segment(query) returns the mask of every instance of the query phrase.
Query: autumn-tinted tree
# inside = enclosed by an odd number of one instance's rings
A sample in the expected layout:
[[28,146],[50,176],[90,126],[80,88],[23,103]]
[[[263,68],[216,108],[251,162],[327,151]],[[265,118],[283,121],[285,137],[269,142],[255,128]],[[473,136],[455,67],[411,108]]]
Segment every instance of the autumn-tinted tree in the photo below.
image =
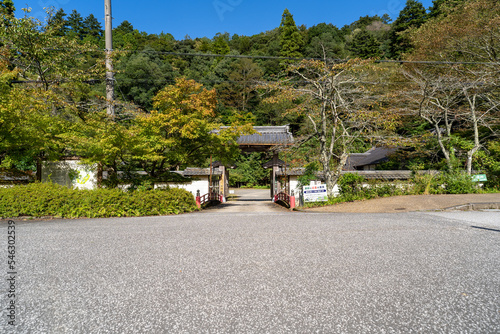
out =
[[255,97],[255,86],[258,80],[262,78],[263,73],[259,66],[254,61],[250,59],[243,58],[234,63],[232,72],[229,73],[229,79],[232,83],[232,91],[236,93],[239,101],[237,105],[238,108],[243,111],[247,110],[249,102],[254,95]]
[[299,64],[288,67],[289,73],[293,74],[293,78],[288,78],[284,81],[270,86],[278,92],[276,96],[269,98],[269,102],[295,101],[292,111],[304,115],[311,125],[307,140],[316,139],[319,143],[319,160],[322,166],[328,194],[333,196],[333,188],[337,181],[349,155],[359,142],[372,134],[381,124],[390,124],[390,118],[386,115],[382,116],[379,111],[370,107],[366,101],[369,97],[368,91],[362,83],[367,73],[366,61],[354,60],[338,64],[330,64],[324,61],[303,61]]
[[137,129],[140,140],[135,149],[135,153],[144,169],[150,176],[155,177],[163,172],[188,165],[202,165],[212,153],[222,160],[226,159],[233,154],[237,148],[234,141],[239,131],[222,131],[217,134],[213,130],[219,129],[221,124],[217,122],[215,111],[216,103],[215,90],[205,90],[202,85],[191,80],[177,79],[175,85],[167,86],[158,93],[153,100],[154,110],[149,114],[144,114],[138,118]]
[[452,9],[464,3],[467,0],[433,0],[433,4],[429,9],[428,17],[431,18],[435,18],[448,12]]
[[500,69],[499,63],[500,45],[499,41],[500,33],[500,5],[497,1],[489,0],[474,0],[458,6],[444,15],[439,16],[429,21],[412,35],[415,48],[410,59],[419,60],[438,60],[450,62],[470,62],[452,64],[448,63],[438,67],[418,66],[419,73],[425,73],[426,78],[432,77],[437,78],[449,77],[448,83],[440,91],[454,87],[459,100],[455,105],[453,111],[456,120],[461,126],[454,131],[457,149],[464,153],[467,172],[471,173],[475,158],[480,151],[488,146],[487,142],[493,138],[497,138],[500,115],[500,94],[498,89],[499,85]]

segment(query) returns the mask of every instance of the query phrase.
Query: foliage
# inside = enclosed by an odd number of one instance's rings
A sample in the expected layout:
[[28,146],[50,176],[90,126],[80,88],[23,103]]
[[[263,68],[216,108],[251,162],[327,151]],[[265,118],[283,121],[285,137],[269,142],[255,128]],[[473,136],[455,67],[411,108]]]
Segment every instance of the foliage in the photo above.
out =
[[283,57],[290,57],[295,58],[302,57],[301,49],[303,45],[303,39],[296,25],[292,15],[287,8],[283,13],[281,22],[279,30],[280,32],[279,38],[280,42],[280,55]]
[[[117,90],[117,118],[111,121],[104,113],[104,46],[102,26],[93,14],[83,17],[76,11],[50,10],[45,23],[30,17],[29,11],[21,18],[13,18],[14,8],[12,1],[2,0],[0,4],[3,19],[0,31],[0,167],[31,169],[41,157],[55,159],[62,155],[81,155],[87,162],[98,163],[113,176],[119,170],[127,173],[146,169],[152,179],[164,176],[171,169],[184,168],[187,164],[206,165],[210,153],[229,163],[238,154],[233,139],[243,131],[249,131],[248,123],[254,122],[259,125],[290,125],[299,146],[293,159],[301,166],[317,159],[324,153],[321,169],[332,176],[329,185],[333,184],[347,154],[381,143],[394,147],[404,147],[394,168],[416,167],[452,170],[465,165],[467,170],[483,169],[488,175],[490,187],[498,186],[498,155],[495,149],[499,129],[498,56],[500,52],[498,0],[435,0],[428,16],[419,1],[410,0],[391,26],[388,16],[365,16],[339,29],[331,23],[320,23],[309,28],[298,26],[287,9],[276,22],[276,28],[251,36],[242,36],[219,33],[212,37],[177,40],[169,33],[151,34],[137,30],[126,20],[113,30],[114,43]],[[403,66],[385,63],[378,65],[352,60],[348,63],[317,62],[311,63],[286,62],[288,69],[277,59],[214,58],[186,55],[197,53],[232,55],[307,57],[341,59],[354,56],[363,58],[378,57],[393,59],[479,62],[485,65],[441,66]],[[184,101],[158,106],[164,100],[180,98],[180,81],[189,82],[193,90]],[[314,86],[326,92],[331,82],[335,88],[322,97],[315,96]],[[322,131],[321,112],[326,110],[327,130]],[[222,124],[229,126],[216,135],[209,129],[219,129]],[[442,108],[448,108],[448,129]],[[414,77],[403,77],[400,67]],[[278,88],[264,99],[271,86]],[[324,109],[322,102],[335,103]],[[340,140],[332,140],[334,132]]]
[[[430,20],[412,35],[415,50],[409,59],[422,60],[439,60],[469,62],[438,67],[419,65],[408,66],[405,75],[418,86],[419,91],[413,101],[420,117],[433,127],[441,150],[448,165],[448,169],[452,169],[456,158],[463,156],[467,172],[471,175],[476,157],[492,138],[498,137],[500,108],[498,55],[500,51],[499,39],[500,35],[499,23],[500,7],[497,1],[483,0],[475,0],[451,7],[445,15],[440,15]],[[437,47],[441,52],[434,52]]]
[[479,192],[477,183],[473,182],[471,176],[463,171],[457,170],[450,171],[437,174],[415,174],[412,181],[414,185],[412,190],[412,194],[462,194],[475,193]]
[[339,179],[338,183],[339,187],[339,191],[341,195],[355,195],[360,193],[363,189],[362,185],[365,180],[363,176],[355,173],[347,173],[342,175]]
[[314,181],[318,179],[317,173],[319,170],[319,165],[317,161],[312,161],[314,162],[309,163],[305,166],[305,170],[303,175],[301,175],[298,179],[298,183],[299,181],[298,187],[302,188],[301,187],[309,185],[311,181]]
[[306,140],[317,139],[319,143],[319,158],[327,187],[328,194],[332,195],[334,186],[346,161],[348,156],[364,139],[382,129],[393,127],[393,117],[390,113],[383,114],[383,110],[376,107],[371,100],[368,87],[364,83],[365,78],[369,76],[371,71],[369,62],[356,59],[347,62],[331,64],[325,61],[305,60],[297,64],[289,66],[288,71],[291,75],[280,82],[267,85],[268,89],[274,89],[275,94],[266,100],[272,103],[280,103],[291,100],[294,104],[289,108],[288,113],[295,113],[302,116],[309,121],[311,126]]
[[412,44],[408,35],[409,30],[418,28],[426,21],[427,17],[426,10],[420,1],[413,0],[407,0],[406,5],[400,13],[398,17],[391,26],[389,47],[390,57],[398,58],[412,50]]
[[236,127],[215,131],[220,128],[221,124],[217,122],[215,112],[216,101],[215,90],[204,89],[202,85],[191,80],[177,79],[175,85],[165,87],[153,99],[154,110],[149,114],[143,114],[138,117],[136,129],[140,144],[135,147],[136,155],[141,162],[142,167],[153,177],[159,172],[188,164],[202,164],[212,153],[217,152],[217,158],[222,161],[226,161],[234,155],[237,149],[235,140],[246,126]]
[[117,72],[116,76],[117,88],[126,101],[131,101],[145,110],[152,110],[152,100],[159,90],[164,87],[166,83],[173,82],[175,74],[170,64],[163,62],[151,49],[147,49],[139,53],[132,53],[129,57],[121,58],[116,67]]
[[235,164],[235,168],[230,170],[230,174],[229,181],[231,187],[236,187],[242,184],[248,187],[263,186],[269,183],[269,171],[263,168],[262,165],[265,155],[261,153],[252,153],[245,155],[240,155],[237,160]]
[[35,183],[27,185],[0,189],[0,217],[17,217],[21,216],[42,217],[49,216],[63,218],[78,218],[83,217],[92,218],[144,216],[177,214],[191,212],[196,210],[196,205],[192,194],[182,189],[135,191],[127,192],[117,189],[76,190],[50,183]]
[[353,33],[352,41],[346,45],[348,49],[355,57],[357,57],[364,59],[381,57],[380,43],[376,39],[371,33],[364,29],[362,30],[358,30]]

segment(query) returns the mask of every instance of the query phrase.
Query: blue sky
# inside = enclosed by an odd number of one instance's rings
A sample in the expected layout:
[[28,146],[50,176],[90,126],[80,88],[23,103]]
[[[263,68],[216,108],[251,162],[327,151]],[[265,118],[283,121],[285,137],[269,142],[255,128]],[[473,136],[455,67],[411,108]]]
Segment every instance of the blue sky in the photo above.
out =
[[[381,17],[385,12],[393,19],[397,18],[399,12],[405,5],[406,0],[339,0],[335,1],[315,0],[288,1],[276,0],[183,0],[172,1],[166,0],[153,1],[137,0],[112,0],[113,27],[115,27],[125,20],[131,22],[135,29],[149,33],[170,33],[177,39],[183,39],[187,34],[192,38],[205,36],[211,38],[218,32],[250,36],[265,31],[273,29],[279,26],[284,9],[288,8],[294,17],[296,24],[310,27],[322,22],[335,24],[339,28],[356,20],[361,16],[377,14]],[[43,7],[63,8],[68,15],[74,8],[84,17],[92,13],[99,19],[104,28],[104,0],[13,0],[17,9],[16,16],[22,16],[21,8],[32,7],[31,15],[41,19],[45,17]],[[432,5],[432,0],[422,0],[423,5],[427,8]]]

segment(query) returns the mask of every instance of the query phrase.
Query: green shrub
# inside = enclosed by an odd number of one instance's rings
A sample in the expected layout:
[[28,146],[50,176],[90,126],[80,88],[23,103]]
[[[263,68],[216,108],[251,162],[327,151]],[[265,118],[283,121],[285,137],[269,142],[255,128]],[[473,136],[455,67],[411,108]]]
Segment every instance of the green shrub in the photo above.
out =
[[339,178],[338,183],[340,189],[339,190],[341,196],[350,195],[356,195],[362,193],[363,189],[363,183],[366,179],[358,174],[350,173],[346,173]]
[[463,171],[456,170],[441,174],[436,178],[435,193],[459,194],[478,193],[477,183],[473,182],[471,176]]
[[472,181],[472,177],[465,172],[460,170],[455,170],[451,171],[445,172],[433,175],[429,174],[414,175],[412,180],[413,184],[412,194],[460,194],[477,193],[479,190],[476,183]]
[[10,217],[27,216],[38,217],[49,216],[65,218],[71,218],[86,217],[90,218],[107,217],[124,217],[177,214],[191,212],[197,209],[193,195],[183,189],[153,190],[135,191],[127,192],[117,189],[74,190],[60,185],[49,183],[35,183],[27,185],[0,189],[0,217]]

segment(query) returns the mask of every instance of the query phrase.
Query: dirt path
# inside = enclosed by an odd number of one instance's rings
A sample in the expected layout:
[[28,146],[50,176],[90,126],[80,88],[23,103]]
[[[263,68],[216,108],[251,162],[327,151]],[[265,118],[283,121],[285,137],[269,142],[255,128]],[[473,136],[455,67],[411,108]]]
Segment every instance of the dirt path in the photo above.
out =
[[331,206],[307,209],[304,211],[311,212],[352,212],[375,213],[406,212],[417,211],[440,210],[461,205],[472,203],[500,203],[500,193],[495,194],[476,194],[454,195],[421,195],[401,196],[378,198],[370,200],[344,203],[338,204]]

